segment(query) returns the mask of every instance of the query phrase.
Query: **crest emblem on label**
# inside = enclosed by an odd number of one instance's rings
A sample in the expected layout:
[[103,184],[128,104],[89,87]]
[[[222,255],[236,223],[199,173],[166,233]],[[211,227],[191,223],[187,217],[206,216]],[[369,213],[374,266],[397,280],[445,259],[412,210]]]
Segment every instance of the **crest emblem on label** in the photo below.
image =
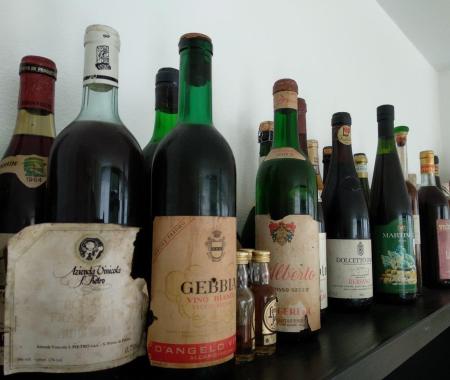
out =
[[110,62],[109,57],[109,46],[107,45],[100,45],[96,47],[96,63],[95,65],[98,70],[111,70]]
[[210,259],[214,262],[218,262],[221,261],[224,254],[224,249],[226,244],[225,242],[225,238],[220,230],[215,230],[205,243],[208,249],[207,254]]
[[79,244],[78,250],[80,258],[84,261],[90,263],[94,262],[98,260],[102,257],[104,250],[104,245],[102,241],[98,238],[94,237],[85,237]]
[[289,242],[290,243],[293,238],[295,233],[296,227],[295,223],[273,222],[269,223],[269,228],[270,232],[273,242],[275,242],[282,246]]
[[277,304],[277,299],[275,298],[265,305],[264,310],[263,320],[264,328],[268,330],[264,333],[271,332],[275,332],[276,330],[277,325],[276,320],[277,314],[276,310]]
[[363,256],[364,254],[364,244],[361,242],[359,242],[357,246],[357,253],[359,256]]

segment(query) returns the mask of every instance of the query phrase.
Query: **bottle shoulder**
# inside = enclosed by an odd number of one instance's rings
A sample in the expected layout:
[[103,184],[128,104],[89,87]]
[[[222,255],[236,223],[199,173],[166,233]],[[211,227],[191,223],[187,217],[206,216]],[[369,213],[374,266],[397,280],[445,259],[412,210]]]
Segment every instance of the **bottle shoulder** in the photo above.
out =
[[448,207],[448,200],[444,193],[440,189],[435,186],[421,186],[418,192],[419,204],[428,204],[439,205]]

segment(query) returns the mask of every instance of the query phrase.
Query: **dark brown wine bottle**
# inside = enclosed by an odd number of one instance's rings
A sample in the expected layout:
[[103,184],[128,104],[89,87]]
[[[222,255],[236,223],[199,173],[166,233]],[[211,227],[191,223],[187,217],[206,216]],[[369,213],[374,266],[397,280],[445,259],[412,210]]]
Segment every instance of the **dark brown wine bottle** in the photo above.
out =
[[420,153],[421,169],[421,187],[419,191],[419,205],[422,246],[423,281],[425,286],[430,287],[450,287],[450,259],[448,254],[450,251],[450,212],[448,202],[444,194],[436,185],[434,159],[434,151],[423,151]]
[[351,118],[349,113],[345,112],[334,113],[331,121],[332,127],[333,148],[332,157],[327,179],[327,184],[322,194],[325,222],[325,228],[327,232],[327,256],[328,296],[330,308],[334,308],[346,310],[360,310],[368,308],[372,304],[373,295],[372,264],[369,215],[366,201],[355,168],[351,145]]
[[325,146],[323,149],[323,157],[322,161],[323,165],[323,178],[324,188],[326,185],[326,181],[328,174],[329,166],[331,161],[332,151],[332,146]]
[[377,107],[378,134],[379,138],[374,172],[371,189],[370,214],[373,259],[374,263],[374,285],[375,295],[378,300],[386,302],[399,303],[410,302],[416,299],[417,291],[417,278],[414,248],[414,237],[413,218],[410,199],[408,194],[394,140],[394,108],[391,104]]

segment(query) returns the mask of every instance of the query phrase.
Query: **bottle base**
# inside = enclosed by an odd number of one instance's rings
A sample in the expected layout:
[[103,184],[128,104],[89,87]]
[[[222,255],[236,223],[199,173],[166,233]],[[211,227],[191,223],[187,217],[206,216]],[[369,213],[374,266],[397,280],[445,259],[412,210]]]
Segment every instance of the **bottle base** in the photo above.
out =
[[274,346],[256,346],[256,355],[259,356],[269,356],[274,354],[276,350],[276,345],[272,345]]
[[255,358],[255,354],[253,351],[252,353],[244,354],[235,354],[235,360],[236,364],[238,364],[250,362],[254,360]]
[[328,301],[330,309],[343,312],[351,312],[349,313],[357,312],[361,312],[368,311],[373,303],[373,298],[353,299],[329,298]]
[[277,342],[279,342],[283,344],[294,344],[300,342],[304,342],[313,341],[317,339],[319,330],[312,331],[309,329],[305,330],[303,330],[299,332],[277,332]]
[[390,304],[410,304],[415,302],[417,298],[417,294],[415,293],[408,293],[400,295],[396,294],[381,293],[377,294],[376,294],[375,298],[376,302]]

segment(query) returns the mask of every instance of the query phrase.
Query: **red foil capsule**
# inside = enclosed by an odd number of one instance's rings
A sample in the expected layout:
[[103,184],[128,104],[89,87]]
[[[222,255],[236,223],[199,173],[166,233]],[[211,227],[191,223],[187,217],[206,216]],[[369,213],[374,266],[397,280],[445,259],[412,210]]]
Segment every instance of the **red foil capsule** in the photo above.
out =
[[56,65],[53,61],[47,58],[38,56],[24,56],[21,61],[19,75],[20,73],[20,91],[18,105],[18,109],[41,109],[49,112],[54,113],[55,84],[57,73]]

